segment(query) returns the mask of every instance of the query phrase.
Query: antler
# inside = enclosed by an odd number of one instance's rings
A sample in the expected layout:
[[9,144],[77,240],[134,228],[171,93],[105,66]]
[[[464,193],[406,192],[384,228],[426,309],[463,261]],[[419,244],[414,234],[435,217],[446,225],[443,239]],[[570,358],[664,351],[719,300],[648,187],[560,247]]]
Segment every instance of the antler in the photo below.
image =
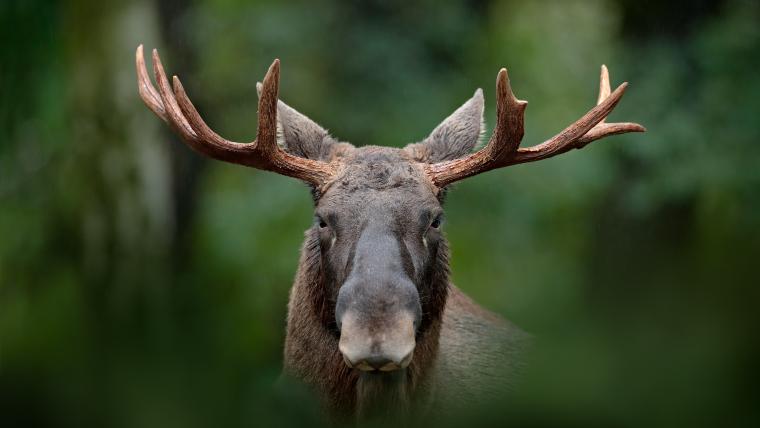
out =
[[627,87],[627,81],[610,93],[609,73],[604,64],[601,69],[599,98],[597,105],[582,117],[555,136],[540,144],[526,148],[518,148],[524,133],[524,112],[527,105],[526,101],[518,100],[513,94],[506,69],[502,68],[497,77],[497,121],[492,135],[487,145],[479,151],[465,157],[449,161],[425,165],[425,170],[435,185],[440,188],[457,181],[497,168],[544,159],[563,153],[575,148],[579,149],[596,140],[611,135],[633,132],[645,132],[645,127],[635,123],[606,123],[605,119],[618,103]]
[[274,60],[264,78],[258,105],[259,121],[256,140],[248,144],[237,143],[224,139],[212,130],[204,121],[188,97],[178,77],[173,75],[173,90],[170,85],[157,51],[153,49],[153,68],[158,92],[151,82],[145,64],[142,44],[136,50],[136,63],[139,93],[145,103],[154,113],[168,124],[191,148],[211,158],[270,171],[297,178],[318,186],[325,184],[335,173],[335,166],[328,163],[294,156],[280,149],[277,144],[277,106],[279,82],[279,60]]

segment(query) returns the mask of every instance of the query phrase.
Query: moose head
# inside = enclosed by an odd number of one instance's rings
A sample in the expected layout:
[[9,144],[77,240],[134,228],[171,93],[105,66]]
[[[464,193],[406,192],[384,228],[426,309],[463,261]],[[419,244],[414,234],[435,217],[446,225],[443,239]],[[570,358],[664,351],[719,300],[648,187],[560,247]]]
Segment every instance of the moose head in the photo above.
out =
[[514,97],[506,69],[500,69],[496,82],[497,121],[493,133],[484,148],[473,152],[483,132],[484,97],[480,89],[423,140],[400,149],[374,146],[356,147],[332,138],[326,130],[278,99],[280,61],[274,60],[259,87],[257,139],[245,145],[222,138],[203,121],[176,75],[170,85],[157,51],[153,50],[153,67],[158,90],[151,84],[140,45],[136,54],[139,94],[150,109],[167,123],[191,148],[211,158],[257,168],[300,179],[312,187],[315,203],[314,222],[306,233],[299,270],[291,295],[286,348],[286,368],[322,391],[332,406],[357,411],[366,406],[361,397],[368,384],[395,371],[406,397],[412,393],[441,353],[465,351],[445,350],[447,333],[460,345],[464,329],[471,318],[499,324],[465,298],[448,281],[448,247],[441,230],[443,223],[443,200],[447,186],[458,181],[497,168],[549,158],[611,135],[645,130],[636,123],[605,123],[605,119],[624,94],[626,82],[611,92],[607,68],[602,67],[598,102],[594,108],[554,137],[538,145],[521,149],[524,113],[527,103]]

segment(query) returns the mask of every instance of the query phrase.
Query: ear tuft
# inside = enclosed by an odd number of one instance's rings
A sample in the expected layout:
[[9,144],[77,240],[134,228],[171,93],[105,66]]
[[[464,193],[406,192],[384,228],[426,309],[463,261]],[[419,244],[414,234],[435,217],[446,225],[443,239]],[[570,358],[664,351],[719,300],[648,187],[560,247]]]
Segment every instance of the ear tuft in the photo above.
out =
[[413,157],[419,161],[431,163],[456,159],[467,155],[478,145],[482,142],[485,129],[484,113],[484,99],[482,89],[477,89],[472,97],[434,129],[428,137],[419,143],[409,145],[405,148]]

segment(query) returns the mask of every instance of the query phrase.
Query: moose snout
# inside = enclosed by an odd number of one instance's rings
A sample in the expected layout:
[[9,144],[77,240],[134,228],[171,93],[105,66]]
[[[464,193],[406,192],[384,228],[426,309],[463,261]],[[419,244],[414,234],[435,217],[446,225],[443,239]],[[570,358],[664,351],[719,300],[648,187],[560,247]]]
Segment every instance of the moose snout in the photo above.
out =
[[371,323],[366,322],[354,312],[348,311],[342,316],[339,349],[346,364],[350,367],[365,371],[379,371],[388,372],[406,368],[411,362],[415,345],[415,324],[413,314],[405,311],[398,313],[379,322]]
[[340,334],[338,347],[347,365],[358,370],[387,372],[406,368],[411,362],[415,345],[415,337],[422,313],[418,290],[411,278],[401,253],[402,244],[395,235],[387,233],[388,229],[378,221],[369,225],[362,233],[356,245],[351,272],[340,287],[336,301],[335,318]]

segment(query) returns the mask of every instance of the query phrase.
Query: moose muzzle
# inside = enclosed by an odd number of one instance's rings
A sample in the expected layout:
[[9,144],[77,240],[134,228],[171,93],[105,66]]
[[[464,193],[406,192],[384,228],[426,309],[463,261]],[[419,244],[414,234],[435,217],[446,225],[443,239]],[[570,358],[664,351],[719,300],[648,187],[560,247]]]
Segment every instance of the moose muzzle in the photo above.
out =
[[415,335],[421,316],[421,308],[418,290],[404,266],[399,249],[400,244],[395,237],[375,228],[367,228],[357,242],[355,255],[351,272],[339,291],[336,304],[336,321],[340,331],[339,349],[347,366],[364,371],[392,371],[405,368],[410,364],[415,346]]
[[350,310],[342,318],[339,349],[343,356],[345,362],[348,366],[364,371],[373,371],[377,370],[387,372],[406,368],[411,361],[415,345],[415,323],[413,315],[406,311],[401,312],[385,319],[366,323],[362,316]]

